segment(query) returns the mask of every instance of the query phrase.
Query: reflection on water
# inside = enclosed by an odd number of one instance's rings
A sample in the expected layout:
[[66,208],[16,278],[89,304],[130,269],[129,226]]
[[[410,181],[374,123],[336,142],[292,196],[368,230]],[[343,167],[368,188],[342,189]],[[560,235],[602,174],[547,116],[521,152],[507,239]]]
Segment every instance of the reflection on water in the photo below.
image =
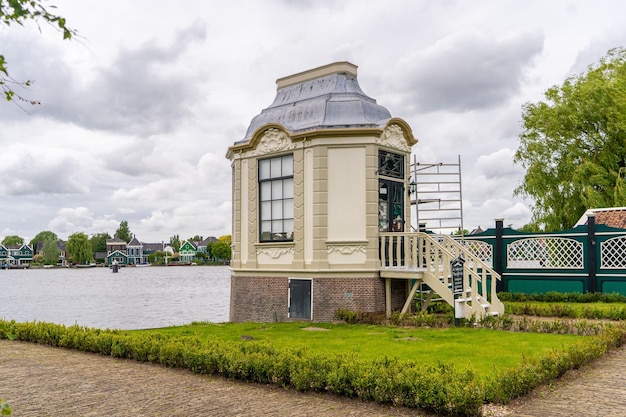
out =
[[229,319],[230,275],[229,267],[215,266],[180,266],[172,267],[122,268],[119,273],[112,273],[108,268],[0,270],[0,318],[7,320],[26,321],[42,321],[70,325],[77,324],[90,327],[117,329],[140,329],[185,324],[195,321],[225,322]]

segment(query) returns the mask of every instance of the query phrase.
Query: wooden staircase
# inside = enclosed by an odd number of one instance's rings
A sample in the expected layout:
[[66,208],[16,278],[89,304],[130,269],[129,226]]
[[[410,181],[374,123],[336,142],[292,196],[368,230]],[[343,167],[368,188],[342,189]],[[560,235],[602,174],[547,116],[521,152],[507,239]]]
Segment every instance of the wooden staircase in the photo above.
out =
[[[487,315],[500,315],[504,313],[504,305],[497,297],[496,282],[502,278],[491,267],[452,237],[444,235],[434,235],[421,232],[412,233],[380,233],[379,238],[380,276],[386,280],[386,305],[387,315],[391,316],[391,279],[403,279],[410,283],[410,288],[401,313],[407,313],[422,283],[427,285],[430,289],[422,309],[426,307],[435,294],[455,308],[456,316],[468,319],[480,319]],[[463,291],[455,295],[452,288],[452,261],[459,258],[463,259]]]

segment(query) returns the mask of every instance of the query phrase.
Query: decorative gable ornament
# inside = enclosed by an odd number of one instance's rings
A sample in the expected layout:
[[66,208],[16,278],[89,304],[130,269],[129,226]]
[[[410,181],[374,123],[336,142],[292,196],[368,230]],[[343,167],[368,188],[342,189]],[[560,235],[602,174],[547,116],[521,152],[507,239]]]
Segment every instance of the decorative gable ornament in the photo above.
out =
[[270,128],[265,131],[252,155],[256,156],[285,151],[296,149],[296,146],[283,131],[275,128]]
[[377,144],[385,146],[391,148],[397,149],[406,152],[410,152],[411,148],[408,144],[404,134],[404,132],[400,125],[394,123],[387,127],[383,132],[379,139],[377,139]]

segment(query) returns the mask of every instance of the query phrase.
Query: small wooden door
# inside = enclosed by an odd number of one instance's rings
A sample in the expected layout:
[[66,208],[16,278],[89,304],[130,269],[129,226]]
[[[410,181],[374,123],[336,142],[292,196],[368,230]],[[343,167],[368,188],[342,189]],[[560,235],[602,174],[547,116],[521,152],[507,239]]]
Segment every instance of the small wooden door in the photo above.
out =
[[289,282],[289,317],[292,318],[304,319],[311,320],[311,280],[291,279]]

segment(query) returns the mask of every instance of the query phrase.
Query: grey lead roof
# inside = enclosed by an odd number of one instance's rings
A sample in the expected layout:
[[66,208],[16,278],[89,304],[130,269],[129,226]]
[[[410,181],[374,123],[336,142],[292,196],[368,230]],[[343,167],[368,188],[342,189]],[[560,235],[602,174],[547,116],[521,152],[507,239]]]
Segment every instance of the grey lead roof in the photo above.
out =
[[237,143],[246,143],[258,128],[268,123],[279,123],[293,133],[310,130],[353,127],[375,127],[385,124],[391,117],[390,112],[361,90],[356,75],[356,66],[352,66],[355,72],[343,71],[324,75],[281,87],[280,79],[276,96],[273,103],[259,114],[253,118],[247,130],[245,138]]

